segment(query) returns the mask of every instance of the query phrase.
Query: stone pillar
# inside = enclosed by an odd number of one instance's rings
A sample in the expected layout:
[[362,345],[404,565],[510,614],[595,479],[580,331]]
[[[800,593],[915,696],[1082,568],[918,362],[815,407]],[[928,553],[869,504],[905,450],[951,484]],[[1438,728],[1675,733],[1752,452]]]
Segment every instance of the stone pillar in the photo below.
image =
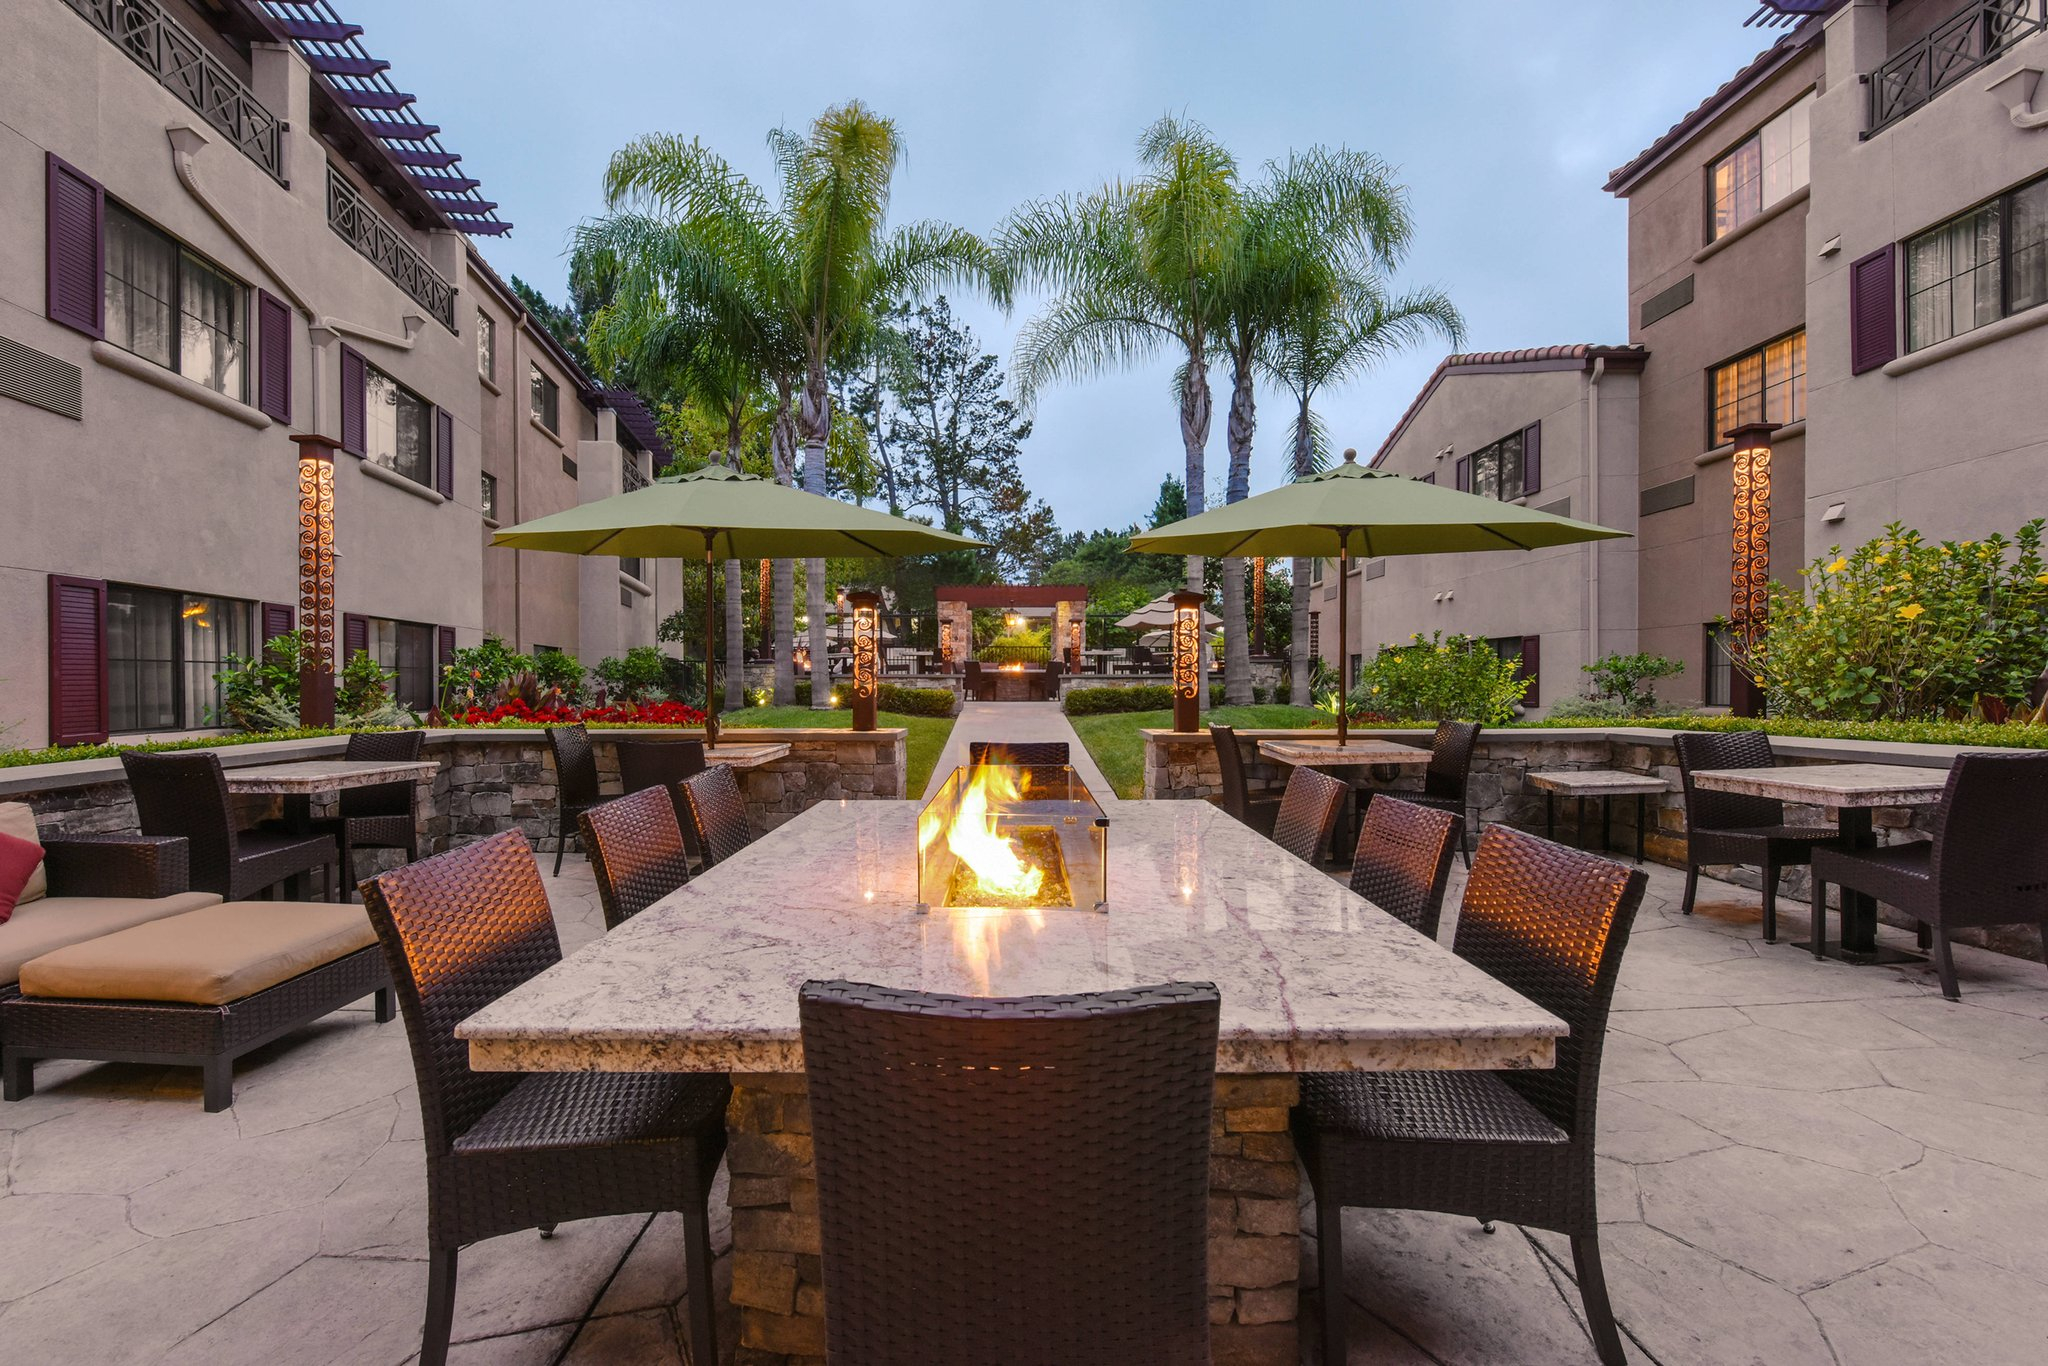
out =
[[1211,1129],[1211,1170],[1209,1204],[1209,1315],[1211,1326],[1211,1361],[1219,1366],[1294,1366],[1298,1359],[1298,1283],[1300,1256],[1299,1176],[1288,1113],[1298,1099],[1298,1079],[1293,1075],[1218,1075]]
[[806,1080],[801,1073],[735,1074],[728,1110],[729,1138],[727,1156],[733,1235],[731,1297],[739,1313],[740,1331],[734,1366],[794,1366],[823,1359],[825,1347],[821,1245]]

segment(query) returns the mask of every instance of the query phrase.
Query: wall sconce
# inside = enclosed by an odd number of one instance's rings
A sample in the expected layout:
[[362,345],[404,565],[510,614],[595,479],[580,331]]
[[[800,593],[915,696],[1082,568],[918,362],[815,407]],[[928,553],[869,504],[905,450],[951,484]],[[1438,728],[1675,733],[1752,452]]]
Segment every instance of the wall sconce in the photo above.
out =
[[1069,627],[1069,640],[1070,668],[1077,673],[1082,671],[1084,644],[1084,631],[1083,622],[1078,618],[1071,621]]
[[1005,615],[1005,626],[1009,632],[1014,633],[1022,629],[1025,619],[1019,614],[1013,611]]
[[1252,654],[1261,658],[1267,656],[1266,629],[1266,602],[1267,582],[1266,559],[1262,556],[1252,558],[1252,603],[1251,614],[1253,626]]
[[1172,645],[1172,672],[1174,703],[1174,731],[1181,733],[1193,733],[1199,730],[1199,707],[1201,630],[1200,626],[1204,595],[1183,588],[1170,595],[1173,608]]
[[306,644],[300,675],[300,725],[308,727],[333,727],[336,714],[335,643],[334,452],[340,442],[318,434],[298,433],[289,438],[298,444],[299,508],[299,581],[298,626],[304,631]]
[[857,731],[875,730],[879,680],[878,649],[880,596],[877,592],[862,590],[847,595],[853,622],[852,657],[852,728]]
[[[1733,448],[1732,566],[1730,628],[1746,654],[1767,631],[1772,439],[1780,424],[1766,422],[1740,425],[1728,433]],[[1733,698],[1738,715],[1761,714],[1761,696],[1755,680],[1738,668],[1744,696]]]
[[954,624],[950,617],[941,618],[939,625],[938,647],[940,672],[949,672],[954,650]]

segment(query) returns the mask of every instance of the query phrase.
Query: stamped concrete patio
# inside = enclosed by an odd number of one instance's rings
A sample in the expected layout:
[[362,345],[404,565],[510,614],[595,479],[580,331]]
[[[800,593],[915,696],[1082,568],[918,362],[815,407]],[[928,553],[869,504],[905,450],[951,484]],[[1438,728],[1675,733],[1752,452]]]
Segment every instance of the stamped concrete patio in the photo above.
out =
[[[1759,942],[1754,894],[1708,882],[1695,918],[1676,915],[1680,876],[1657,867],[1622,973],[1605,1070],[1600,1146],[1608,1278],[1634,1359],[1654,1363],[2019,1363],[2048,1359],[2048,968],[1959,947],[1964,1002],[1944,1003],[1924,969],[1851,968]],[[425,1283],[421,1132],[402,1026],[373,1026],[366,1009],[342,1013],[243,1062],[232,1112],[202,1113],[196,1072],[117,1065],[45,1064],[33,1099],[0,1107],[0,1336],[12,1361],[403,1364],[415,1354]],[[1574,1363],[1592,1360],[1562,1239],[1438,1216],[1351,1212],[1352,1362]],[[674,1216],[602,1220],[490,1241],[464,1254],[453,1359],[463,1363],[679,1362],[682,1237]],[[588,868],[576,861],[550,887],[566,948],[586,942],[602,927]]]

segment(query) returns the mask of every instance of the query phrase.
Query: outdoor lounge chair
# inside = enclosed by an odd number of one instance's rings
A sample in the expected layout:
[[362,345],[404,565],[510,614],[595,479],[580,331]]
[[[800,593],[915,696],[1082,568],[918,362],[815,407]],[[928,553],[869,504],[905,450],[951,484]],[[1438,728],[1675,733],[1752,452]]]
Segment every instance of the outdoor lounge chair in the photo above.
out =
[[1438,936],[1441,909],[1452,855],[1462,842],[1463,817],[1426,807],[1383,793],[1368,808],[1358,839],[1349,880],[1350,889],[1431,939]]
[[707,1199],[726,1144],[725,1108],[730,1089],[725,1075],[474,1072],[455,1027],[476,1010],[561,960],[559,940],[535,857],[523,834],[510,831],[400,869],[366,882],[363,893],[403,1010],[418,1085],[427,1165],[428,1293],[419,1366],[445,1366],[453,1319],[459,1250],[469,1243],[535,1227],[546,1237],[562,1221],[675,1209],[683,1218],[691,1361],[717,1362]]
[[650,787],[592,808],[579,816],[580,831],[596,880],[607,931],[615,928],[688,881],[689,859],[671,797],[660,789]]
[[1207,1303],[1209,1143],[1220,1005],[1215,986],[1188,982],[1087,995],[1003,999],[941,996],[840,982],[809,982],[799,998],[822,1237],[826,1360],[876,1364],[1025,1362],[1088,1366],[1209,1362]]
[[[1677,732],[1674,740],[1683,786],[1687,828],[1687,870],[1681,909],[1687,916],[1693,913],[1699,870],[1704,865],[1750,864],[1762,869],[1762,933],[1767,944],[1777,940],[1776,902],[1779,879],[1783,868],[1811,863],[1817,848],[1839,845],[1838,832],[1833,826],[1793,826],[1785,823],[1783,804],[1776,799],[1695,787],[1692,776],[1696,771],[1774,767],[1776,760],[1769,736],[1754,731],[1729,733]],[[1820,940],[1821,903],[1814,900],[1815,939]]]
[[1568,1024],[1552,1069],[1325,1073],[1304,1075],[1292,1126],[1316,1199],[1322,1294],[1323,1361],[1347,1362],[1342,1211],[1347,1207],[1425,1210],[1474,1216],[1489,1230],[1500,1219],[1568,1235],[1589,1330],[1604,1366],[1627,1366],[1604,1283],[1594,1182],[1595,1118],[1601,1057],[1615,980],[1647,879],[1642,872],[1496,824],[1485,833],[1462,901],[1455,952]]
[[173,753],[124,752],[121,757],[135,803],[142,834],[186,838],[192,889],[212,892],[231,902],[251,898],[283,881],[319,869],[328,874],[330,900],[343,900],[338,847],[334,836],[237,829],[231,800],[218,754],[209,750]]

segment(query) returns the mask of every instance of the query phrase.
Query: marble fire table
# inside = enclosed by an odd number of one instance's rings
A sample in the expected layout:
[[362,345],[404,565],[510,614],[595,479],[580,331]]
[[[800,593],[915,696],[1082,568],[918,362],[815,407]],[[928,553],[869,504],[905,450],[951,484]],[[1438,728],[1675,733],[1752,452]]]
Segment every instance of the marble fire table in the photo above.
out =
[[820,804],[459,1025],[479,1070],[729,1071],[735,1084],[728,1150],[742,1361],[823,1355],[822,1274],[796,991],[809,978],[842,978],[926,991],[990,996],[1082,992],[1178,980],[1214,981],[1222,995],[1211,1191],[1211,1312],[1217,1360],[1295,1363],[1299,1180],[1287,1121],[1300,1071],[1550,1067],[1564,1023],[1202,801],[1125,801],[1111,815],[1108,910],[916,911],[915,803],[871,801]]

